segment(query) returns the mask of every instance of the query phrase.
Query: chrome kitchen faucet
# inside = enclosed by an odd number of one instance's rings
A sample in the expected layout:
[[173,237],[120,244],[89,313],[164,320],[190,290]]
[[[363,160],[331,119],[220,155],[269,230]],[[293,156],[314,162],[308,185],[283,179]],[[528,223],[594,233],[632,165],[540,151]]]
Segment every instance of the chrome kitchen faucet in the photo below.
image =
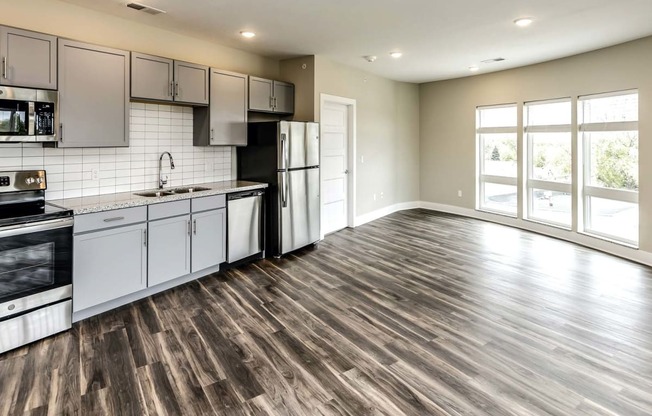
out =
[[174,162],[171,153],[166,151],[161,154],[159,160],[159,189],[163,189],[164,185],[168,183],[169,179],[166,175],[166,179],[163,179],[162,174],[162,163],[163,157],[167,154],[169,158],[170,162],[170,168],[171,170],[175,168]]

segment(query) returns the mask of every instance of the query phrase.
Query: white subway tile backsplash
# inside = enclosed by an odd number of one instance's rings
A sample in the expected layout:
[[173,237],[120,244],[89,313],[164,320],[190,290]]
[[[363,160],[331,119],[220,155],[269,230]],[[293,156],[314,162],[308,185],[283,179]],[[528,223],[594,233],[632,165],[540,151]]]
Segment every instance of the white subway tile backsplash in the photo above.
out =
[[[193,147],[193,111],[191,107],[136,103],[130,103],[130,148],[44,148],[39,144],[0,144],[0,170],[43,169],[47,171],[48,189],[45,196],[50,200],[122,192],[132,192],[158,187],[158,164],[160,153],[168,151],[174,156],[175,170],[170,170],[167,156],[163,161],[163,174],[169,177],[168,186],[190,185],[194,183],[231,180],[231,148]],[[98,176],[92,177],[95,170]]]

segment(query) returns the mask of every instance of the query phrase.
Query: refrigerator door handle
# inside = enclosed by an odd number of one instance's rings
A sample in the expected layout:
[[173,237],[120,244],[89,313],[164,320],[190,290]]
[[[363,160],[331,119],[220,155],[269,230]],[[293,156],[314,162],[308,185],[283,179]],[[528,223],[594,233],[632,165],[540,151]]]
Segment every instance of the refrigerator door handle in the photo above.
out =
[[287,206],[287,196],[288,188],[287,171],[281,173],[281,196],[282,208],[286,208]]
[[281,135],[281,152],[282,164],[281,169],[287,169],[288,162],[287,145],[287,136],[284,132]]

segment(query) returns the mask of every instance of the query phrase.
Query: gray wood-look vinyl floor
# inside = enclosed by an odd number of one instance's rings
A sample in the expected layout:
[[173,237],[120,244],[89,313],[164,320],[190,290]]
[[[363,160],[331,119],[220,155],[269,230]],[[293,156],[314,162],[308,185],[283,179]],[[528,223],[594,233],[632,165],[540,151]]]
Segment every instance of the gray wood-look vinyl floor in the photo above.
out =
[[649,268],[558,240],[477,220],[419,210],[397,213],[358,228],[329,235],[317,248],[306,249],[278,260],[266,260],[207,277],[74,325],[72,330],[0,356],[0,415],[421,415],[652,415],[652,274]]

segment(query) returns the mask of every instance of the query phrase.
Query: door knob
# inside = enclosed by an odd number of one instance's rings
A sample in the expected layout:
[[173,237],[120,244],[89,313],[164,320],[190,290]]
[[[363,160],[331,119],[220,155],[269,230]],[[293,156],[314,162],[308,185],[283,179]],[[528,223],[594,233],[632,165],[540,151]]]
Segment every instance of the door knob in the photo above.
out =
[[348,169],[344,171],[344,174],[349,174],[349,170]]

